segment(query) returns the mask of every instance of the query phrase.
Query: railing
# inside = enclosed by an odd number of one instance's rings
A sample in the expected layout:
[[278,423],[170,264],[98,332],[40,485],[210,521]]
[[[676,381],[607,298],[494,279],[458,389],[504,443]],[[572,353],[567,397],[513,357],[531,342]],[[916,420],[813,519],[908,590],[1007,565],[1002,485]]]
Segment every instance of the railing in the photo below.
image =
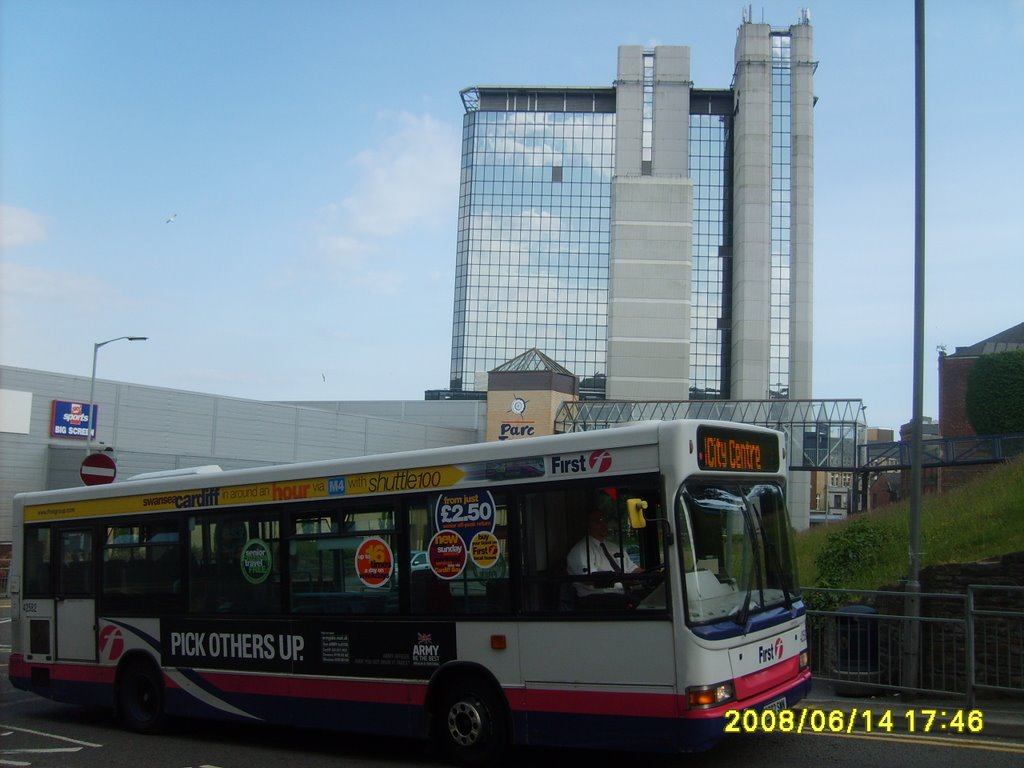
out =
[[[935,438],[922,440],[922,466],[926,468],[1001,463],[1024,453],[1024,433],[1011,433],[1002,435],[956,438]],[[863,444],[858,447],[857,471],[887,471],[910,468],[912,464],[912,444],[908,441],[900,442]]]
[[[1024,693],[1024,605],[1024,587],[990,586],[969,586],[967,597],[967,612],[972,619],[968,636],[967,658],[975,661],[968,665],[968,693],[971,704],[977,692],[1016,694]],[[1006,605],[1003,595],[1017,596],[1017,605]]]
[[[979,694],[1024,696],[1024,586],[969,586],[966,594],[919,593],[920,614],[915,633],[903,610],[908,596],[903,592],[814,589],[803,590],[809,605],[819,606],[807,612],[812,672],[817,679],[832,681],[838,694],[859,695],[893,691],[966,698],[971,707]],[[907,649],[905,640],[914,633],[919,637],[918,647]]]

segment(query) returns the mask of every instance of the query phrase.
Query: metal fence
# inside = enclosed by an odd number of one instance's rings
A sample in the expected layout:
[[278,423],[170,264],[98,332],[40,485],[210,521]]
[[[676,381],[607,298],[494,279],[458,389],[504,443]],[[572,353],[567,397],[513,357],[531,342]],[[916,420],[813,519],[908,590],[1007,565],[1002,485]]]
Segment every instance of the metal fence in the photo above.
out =
[[1024,695],[1024,586],[969,586],[966,594],[919,593],[919,618],[912,622],[906,615],[906,592],[848,590],[804,589],[808,606],[808,624],[812,671],[817,679],[831,681],[839,695],[869,695],[892,690],[966,698],[970,707],[979,696]]

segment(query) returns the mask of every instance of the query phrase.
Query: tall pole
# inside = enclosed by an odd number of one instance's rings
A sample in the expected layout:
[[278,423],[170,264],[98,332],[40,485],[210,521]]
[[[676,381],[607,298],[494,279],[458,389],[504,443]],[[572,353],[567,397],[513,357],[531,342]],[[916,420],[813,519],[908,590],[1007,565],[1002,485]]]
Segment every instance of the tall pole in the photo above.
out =
[[907,629],[904,650],[904,688],[916,688],[918,683],[920,643],[920,559],[921,537],[920,525],[922,493],[923,398],[925,270],[925,79],[924,0],[915,0],[915,223],[913,419],[912,427],[911,496],[909,528],[909,563],[906,590],[906,607]]
[[96,372],[98,352],[101,347],[120,340],[137,341],[144,341],[149,337],[133,336],[121,336],[101,342],[94,343],[90,389],[88,405],[88,419],[86,441],[86,448],[87,456],[91,451],[92,443],[92,439],[95,429],[95,392]]

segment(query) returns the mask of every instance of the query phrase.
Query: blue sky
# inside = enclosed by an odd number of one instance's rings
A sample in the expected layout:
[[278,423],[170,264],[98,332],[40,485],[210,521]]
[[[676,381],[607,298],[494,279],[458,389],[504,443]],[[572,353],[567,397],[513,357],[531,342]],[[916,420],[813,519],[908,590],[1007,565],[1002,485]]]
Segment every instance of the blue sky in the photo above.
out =
[[[462,105],[459,90],[481,84],[611,85],[618,44],[690,45],[696,87],[728,87],[743,3],[648,0],[643,3],[568,0],[489,2],[185,0],[1,0],[0,19],[0,359],[2,364],[90,376],[93,343],[122,335],[149,335],[148,342],[110,344],[99,353],[98,378],[257,399],[413,399],[448,384]],[[817,60],[815,127],[815,397],[864,399],[870,424],[896,428],[911,417],[914,225],[913,1],[810,2]],[[967,346],[1024,321],[1024,218],[1021,214],[1024,0],[927,3],[927,231],[925,415],[937,416],[936,346]],[[800,2],[753,4],[754,19],[785,27],[799,19]]]

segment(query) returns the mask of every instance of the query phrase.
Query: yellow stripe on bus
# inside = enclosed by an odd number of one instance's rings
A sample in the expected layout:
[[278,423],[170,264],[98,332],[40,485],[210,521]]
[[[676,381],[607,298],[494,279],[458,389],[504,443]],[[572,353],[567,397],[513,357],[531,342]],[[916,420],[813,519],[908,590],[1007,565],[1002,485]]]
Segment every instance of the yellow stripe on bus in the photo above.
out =
[[215,486],[192,490],[115,497],[26,506],[24,512],[25,522],[40,522],[96,516],[141,513],[173,510],[226,507],[230,506],[360,495],[367,495],[447,488],[458,484],[465,476],[465,472],[455,465],[396,470],[223,487]]

